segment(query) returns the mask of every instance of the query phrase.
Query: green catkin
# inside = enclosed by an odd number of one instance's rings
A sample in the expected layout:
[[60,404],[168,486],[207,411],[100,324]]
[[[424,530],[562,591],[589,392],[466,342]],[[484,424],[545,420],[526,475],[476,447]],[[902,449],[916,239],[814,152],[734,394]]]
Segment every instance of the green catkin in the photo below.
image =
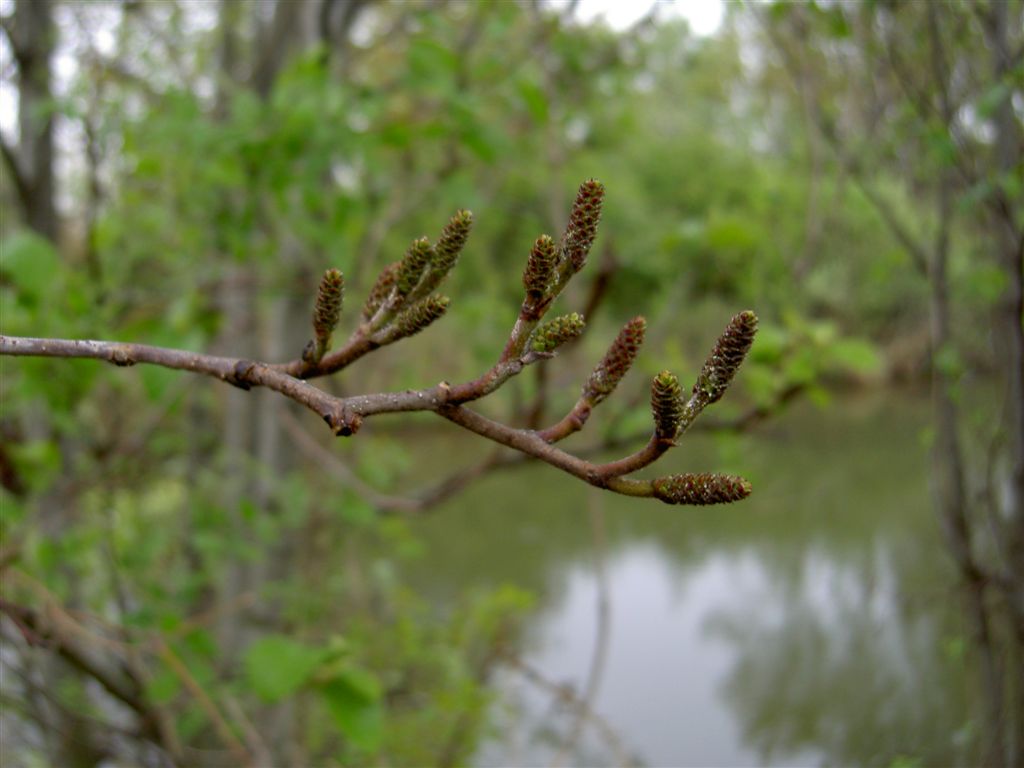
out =
[[433,250],[431,262],[418,286],[414,295],[421,296],[435,289],[441,284],[457,263],[458,258],[466,243],[473,221],[473,214],[467,210],[459,210],[451,218],[444,228]]
[[417,334],[445,314],[450,304],[450,298],[437,294],[433,294],[416,302],[398,314],[385,332],[381,344],[388,343]]
[[651,389],[651,403],[655,427],[655,435],[657,439],[670,441],[674,440],[680,429],[683,413],[682,391],[677,377],[669,371],[663,371],[653,378]]
[[543,324],[534,331],[530,343],[532,350],[539,352],[551,352],[563,344],[581,335],[585,326],[584,318],[578,313],[571,314],[555,318]]
[[340,319],[343,300],[344,279],[342,273],[336,269],[328,269],[322,277],[317,292],[312,319],[314,338],[303,353],[303,358],[311,362],[318,362],[330,347],[331,337]]
[[416,287],[434,255],[433,250],[427,238],[423,237],[412,242],[400,264],[396,278],[396,291],[398,296],[408,296]]
[[656,479],[652,483],[655,497],[669,504],[694,505],[707,505],[736,502],[750,495],[752,488],[750,482],[741,477],[721,474],[700,473],[673,475]]
[[547,295],[549,290],[557,260],[557,250],[553,240],[549,235],[541,235],[533,245],[523,277],[523,281],[527,299],[531,304],[540,304]]

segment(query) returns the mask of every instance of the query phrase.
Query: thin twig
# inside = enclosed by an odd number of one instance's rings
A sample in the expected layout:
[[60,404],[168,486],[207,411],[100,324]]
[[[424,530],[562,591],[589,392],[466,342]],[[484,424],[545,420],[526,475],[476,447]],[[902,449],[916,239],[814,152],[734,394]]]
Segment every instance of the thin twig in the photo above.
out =
[[237,763],[249,766],[254,766],[253,757],[239,739],[206,691],[191,673],[187,667],[164,640],[158,637],[154,642],[157,654],[167,665],[189,691],[209,718],[220,739],[228,747]]

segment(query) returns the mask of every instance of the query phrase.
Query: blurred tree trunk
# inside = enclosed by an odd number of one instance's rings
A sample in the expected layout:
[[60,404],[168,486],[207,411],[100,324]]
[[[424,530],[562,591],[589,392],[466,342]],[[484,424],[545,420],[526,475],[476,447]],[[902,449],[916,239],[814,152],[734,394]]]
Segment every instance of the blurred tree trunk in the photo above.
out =
[[[232,525],[232,539],[244,540],[244,522],[240,512],[250,465],[247,459],[251,440],[252,396],[240,390],[231,389],[225,393],[222,436],[223,466],[224,477],[221,489],[221,502]],[[244,265],[233,262],[226,270],[221,282],[219,300],[222,322],[220,339],[217,346],[223,353],[245,358],[253,357],[251,310],[252,306],[251,283]],[[220,38],[218,87],[214,109],[217,117],[222,119],[227,115],[238,68],[238,32],[242,6],[229,0],[221,0],[218,19]],[[248,587],[247,565],[236,556],[226,567],[220,595],[221,608],[218,625],[218,645],[223,649],[236,648],[239,636],[239,619],[229,608]],[[229,199],[223,205],[233,204]]]
[[[1010,560],[1014,579],[1019,587],[1015,609],[1019,621],[1024,621],[1024,569],[1024,235],[1019,220],[1020,193],[1015,198],[1008,188],[1015,175],[1018,182],[1024,181],[1024,137],[1012,103],[1013,89],[1007,86],[995,113],[994,167],[999,178],[996,196],[995,237],[1000,264],[1007,277],[1007,290],[998,310],[997,342],[1001,344],[1000,356],[1004,362],[1007,379],[1007,431],[1010,472],[1006,495],[1005,512],[1011,528]],[[993,56],[993,80],[998,85],[1010,86],[1014,66],[1020,67],[1020,52],[1015,63],[1007,35],[1009,27],[1008,3],[994,2],[985,24],[986,37]]]
[[19,136],[16,145],[3,140],[0,144],[5,162],[11,175],[26,222],[30,228],[53,243],[58,243],[59,223],[55,202],[54,161],[54,125],[51,86],[51,59],[55,42],[55,31],[50,0],[18,0],[12,15],[2,20],[18,69],[18,118]]
[[952,211],[954,181],[949,170],[942,174],[938,192],[938,221],[935,246],[931,249],[929,265],[932,395],[936,434],[932,450],[932,471],[934,499],[948,548],[956,563],[965,591],[966,611],[972,643],[979,658],[986,725],[982,730],[987,741],[984,750],[984,764],[998,768],[1004,764],[1005,742],[1003,735],[1005,717],[1002,668],[993,644],[992,627],[985,603],[986,577],[976,561],[972,549],[972,533],[965,490],[964,463],[958,424],[958,410],[952,393],[956,380],[945,361],[952,344],[948,270],[950,223]]
[[[1,19],[17,66],[18,137],[15,144],[0,136],[0,150],[12,179],[25,223],[29,228],[55,245],[59,245],[60,225],[57,213],[54,168],[54,115],[51,60],[57,42],[51,0],[18,0],[11,15]],[[100,736],[83,726],[84,722],[63,708],[46,707],[40,724],[52,753],[62,765],[87,767],[99,764],[107,756]],[[67,526],[67,520],[77,512],[69,482],[58,481],[38,503],[43,529],[48,528],[52,537],[58,540]],[[36,669],[45,688],[52,690],[65,683],[67,670],[55,653],[39,659]],[[70,445],[70,438],[61,437],[62,477],[73,477],[70,461],[79,453],[79,447]],[[41,414],[27,429],[49,432],[50,420]],[[75,585],[77,574],[67,567],[68,582]],[[68,603],[76,606],[75,589]]]
[[1014,68],[1019,68],[1022,54],[1018,50],[1015,63],[1008,36],[1011,23],[1021,24],[1022,14],[1015,12],[1013,23],[1009,17],[1009,3],[993,2],[983,23],[987,42],[993,57],[993,81],[1005,89],[995,113],[994,167],[999,178],[996,191],[995,237],[999,263],[1007,278],[1005,295],[997,308],[995,337],[998,357],[1003,361],[1006,379],[1005,401],[1008,473],[1004,496],[1003,516],[1008,529],[1005,549],[1009,572],[1004,582],[1012,622],[1013,652],[1010,667],[1015,673],[1010,685],[1012,722],[1007,724],[1007,756],[1010,765],[1024,763],[1024,232],[1020,217],[1021,194],[1009,191],[1015,176],[1018,191],[1024,178],[1024,136],[1012,103]]

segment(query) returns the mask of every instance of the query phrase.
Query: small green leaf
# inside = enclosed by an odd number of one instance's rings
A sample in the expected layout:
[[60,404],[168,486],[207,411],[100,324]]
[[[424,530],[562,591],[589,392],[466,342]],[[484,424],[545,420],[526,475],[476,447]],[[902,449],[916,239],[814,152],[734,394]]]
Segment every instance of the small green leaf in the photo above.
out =
[[277,701],[293,693],[306,683],[313,672],[324,660],[324,652],[320,649],[312,648],[285,637],[272,635],[261,638],[250,645],[246,652],[244,662],[246,675],[249,683],[257,694],[266,701]]
[[955,380],[964,374],[965,366],[964,360],[958,350],[951,343],[947,343],[939,349],[935,355],[933,364],[935,368],[946,376],[949,380]]
[[790,334],[779,326],[762,324],[759,329],[757,343],[753,345],[750,354],[750,361],[767,364],[774,364],[782,360],[790,343]]
[[983,118],[989,118],[993,117],[1004,101],[1012,96],[1013,89],[1010,83],[1005,81],[1001,81],[996,83],[987,89],[977,101],[977,106],[978,114]]
[[546,95],[541,87],[531,80],[523,80],[519,83],[518,87],[519,93],[531,116],[537,124],[544,124],[548,122],[549,109],[548,100]]
[[1008,282],[1005,272],[996,264],[981,264],[972,270],[963,282],[965,291],[985,304],[993,305],[1000,299],[1007,287]]
[[146,687],[147,695],[153,701],[158,704],[165,704],[174,699],[180,689],[180,681],[177,675],[173,673],[170,669],[164,668],[147,681]]
[[18,470],[27,481],[30,488],[34,490],[42,490],[50,486],[60,471],[61,465],[61,451],[54,441],[36,440],[16,446],[12,452]]
[[377,517],[376,510],[364,499],[354,494],[348,493],[342,495],[338,508],[339,514],[342,519],[359,527],[368,527]]
[[881,367],[881,358],[875,346],[865,339],[848,338],[839,340],[833,343],[830,352],[831,357],[834,363],[842,368],[858,374],[869,374],[876,373]]
[[44,238],[34,233],[21,232],[7,239],[0,248],[0,274],[9,276],[19,293],[33,304],[51,291],[59,268],[59,259],[53,246]]
[[342,670],[332,679],[322,685],[320,689],[330,713],[345,737],[358,747],[367,750],[374,750],[380,742],[383,725],[380,684],[372,674],[365,670],[350,667]]

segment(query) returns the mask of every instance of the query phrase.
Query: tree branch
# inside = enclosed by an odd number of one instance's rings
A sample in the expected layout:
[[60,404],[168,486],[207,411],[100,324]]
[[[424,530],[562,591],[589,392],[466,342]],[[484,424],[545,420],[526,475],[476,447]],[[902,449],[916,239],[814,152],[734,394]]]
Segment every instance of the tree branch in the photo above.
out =
[[[466,404],[490,395],[526,367],[553,357],[555,348],[581,334],[584,321],[575,313],[540,324],[547,309],[585,262],[596,233],[605,187],[589,179],[580,188],[565,232],[557,246],[546,234],[537,240],[524,276],[525,298],[510,336],[497,362],[477,379],[454,385],[444,381],[424,389],[336,397],[304,381],[342,369],[376,348],[416,333],[444,314],[449,300],[433,292],[455,264],[472,224],[472,214],[462,210],[452,217],[434,246],[424,238],[413,242],[404,259],[384,271],[363,308],[363,321],[343,348],[324,356],[341,311],[344,283],[341,272],[328,269],[321,282],[313,315],[314,338],[300,359],[278,365],[141,344],[101,341],[0,336],[0,355],[98,359],[122,366],[144,363],[211,376],[245,390],[260,386],[277,392],[317,413],[337,436],[355,435],[365,418],[386,413],[428,411],[489,440],[541,460],[596,487],[631,496],[654,497],[672,504],[704,504],[737,501],[750,493],[750,484],[740,478],[717,475],[679,475],[647,481],[623,477],[650,465],[675,444],[675,438],[686,431],[705,407],[721,398],[750,347],[757,327],[757,317],[749,310],[734,316],[708,357],[688,399],[683,398],[676,376],[664,370],[651,384],[655,431],[642,449],[615,461],[598,465],[555,447],[553,443],[582,427],[591,408],[610,395],[629,368],[641,344],[646,323],[640,316],[626,324],[586,382],[579,402],[568,419],[543,432],[509,426],[470,410]],[[474,477],[471,471],[466,480],[438,490],[440,497]],[[392,499],[381,499],[391,508],[405,505]]]
[[110,669],[97,660],[89,651],[60,629],[59,624],[34,609],[0,598],[0,612],[8,616],[31,645],[46,645],[54,647],[58,655],[68,664],[96,682],[113,697],[132,710],[139,716],[145,734],[158,743],[162,743],[160,738],[159,717],[147,701],[137,680],[128,675],[123,666],[118,670]]
[[0,15],[0,30],[2,30],[7,38],[16,62],[22,66],[28,55],[27,51],[21,36],[18,32],[15,22],[15,18],[13,14]]
[[[894,213],[892,208],[866,180],[860,166],[846,150],[840,137],[822,112],[819,101],[815,100],[819,107],[812,112],[814,122],[819,132],[826,141],[841,166],[878,214],[895,237],[907,251],[919,272],[927,274],[929,260],[927,247],[920,242]],[[803,88],[801,70],[784,41],[780,40],[766,14],[758,11],[755,16],[779,55],[785,69],[797,88]]]

